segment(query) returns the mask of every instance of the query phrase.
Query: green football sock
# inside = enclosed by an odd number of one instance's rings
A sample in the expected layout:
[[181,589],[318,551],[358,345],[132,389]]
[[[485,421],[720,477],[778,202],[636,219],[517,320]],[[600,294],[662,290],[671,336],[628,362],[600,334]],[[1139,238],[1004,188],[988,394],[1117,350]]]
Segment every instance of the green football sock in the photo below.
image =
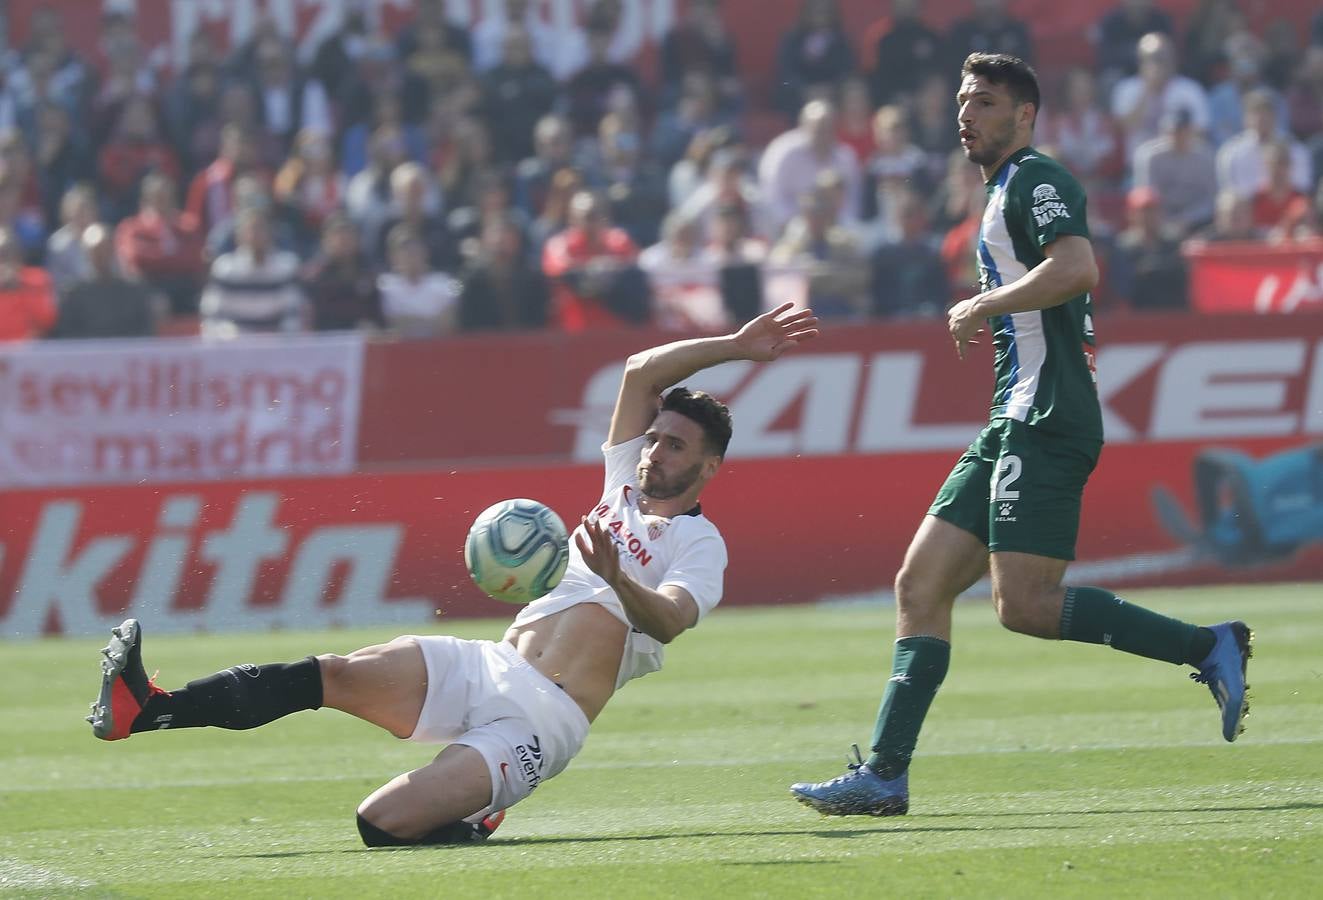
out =
[[1199,665],[1211,652],[1215,639],[1213,633],[1207,629],[1167,617],[1127,602],[1108,591],[1092,587],[1068,587],[1065,592],[1060,625],[1061,640],[1108,645],[1124,652],[1177,664]]
[[950,643],[933,636],[915,636],[898,639],[895,643],[892,675],[887,685],[878,715],[867,765],[885,779],[896,778],[907,770],[926,714],[948,670],[950,657]]

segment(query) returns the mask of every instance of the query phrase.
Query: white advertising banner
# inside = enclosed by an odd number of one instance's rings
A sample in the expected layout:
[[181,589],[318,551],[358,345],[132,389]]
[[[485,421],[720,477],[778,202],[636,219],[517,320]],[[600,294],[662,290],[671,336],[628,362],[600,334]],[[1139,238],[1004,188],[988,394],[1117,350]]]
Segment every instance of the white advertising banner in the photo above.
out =
[[191,339],[37,343],[0,349],[0,486],[12,488],[345,473],[355,466],[364,346],[360,335],[256,336],[221,343]]

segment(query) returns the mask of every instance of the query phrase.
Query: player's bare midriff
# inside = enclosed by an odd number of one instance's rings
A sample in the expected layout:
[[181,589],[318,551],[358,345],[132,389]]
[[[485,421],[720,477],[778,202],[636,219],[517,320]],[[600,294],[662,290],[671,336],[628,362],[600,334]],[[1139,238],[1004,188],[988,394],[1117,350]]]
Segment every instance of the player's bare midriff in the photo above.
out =
[[590,602],[579,604],[522,626],[509,628],[504,637],[539,672],[560,685],[581,708],[590,722],[595,719],[613,693],[629,627],[599,604]]

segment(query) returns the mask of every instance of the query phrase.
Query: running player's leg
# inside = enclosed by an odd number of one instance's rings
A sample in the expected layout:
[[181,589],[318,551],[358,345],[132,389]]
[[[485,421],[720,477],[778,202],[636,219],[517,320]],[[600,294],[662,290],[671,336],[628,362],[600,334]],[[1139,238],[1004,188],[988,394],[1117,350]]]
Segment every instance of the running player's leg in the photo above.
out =
[[867,766],[887,780],[897,778],[908,768],[926,714],[949,667],[952,610],[955,599],[985,574],[988,563],[987,548],[979,537],[935,515],[927,515],[915,535],[896,580],[897,626],[892,670],[877,717]]

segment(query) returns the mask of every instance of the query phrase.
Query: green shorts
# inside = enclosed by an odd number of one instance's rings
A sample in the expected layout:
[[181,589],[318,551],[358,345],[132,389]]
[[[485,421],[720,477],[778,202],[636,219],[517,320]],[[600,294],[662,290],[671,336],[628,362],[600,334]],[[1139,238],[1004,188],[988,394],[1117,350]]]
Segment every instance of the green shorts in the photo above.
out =
[[992,551],[1020,552],[1067,560],[1074,560],[1084,486],[1098,459],[1102,442],[1041,431],[1020,421],[1002,418],[990,422],[960,458],[935,498],[928,512],[974,534]]

